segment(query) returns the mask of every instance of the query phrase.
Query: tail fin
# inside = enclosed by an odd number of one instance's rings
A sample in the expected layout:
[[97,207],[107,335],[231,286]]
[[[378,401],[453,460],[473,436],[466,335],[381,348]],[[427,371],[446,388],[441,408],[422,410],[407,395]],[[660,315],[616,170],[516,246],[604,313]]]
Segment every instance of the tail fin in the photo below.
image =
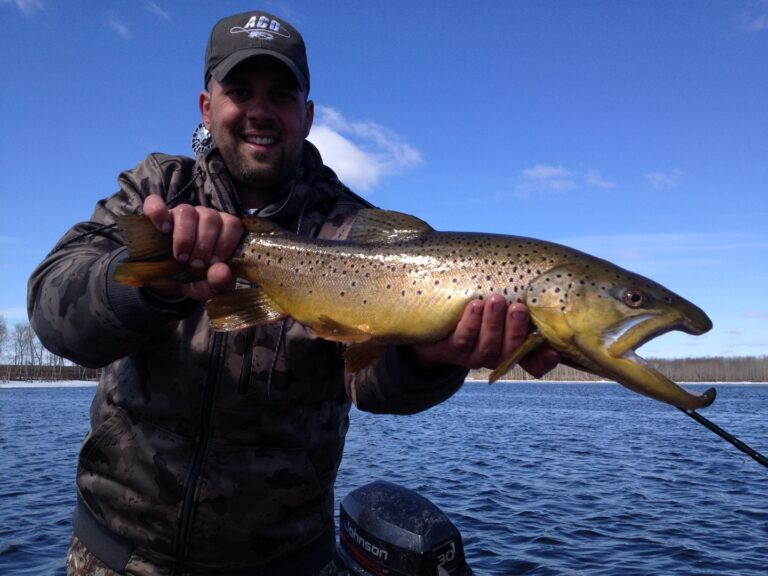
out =
[[135,215],[118,216],[118,226],[124,237],[129,256],[117,266],[114,276],[115,280],[126,285],[137,287],[147,286],[174,285],[198,279],[202,276],[187,266],[180,263],[173,258],[171,236],[158,231],[147,217]]

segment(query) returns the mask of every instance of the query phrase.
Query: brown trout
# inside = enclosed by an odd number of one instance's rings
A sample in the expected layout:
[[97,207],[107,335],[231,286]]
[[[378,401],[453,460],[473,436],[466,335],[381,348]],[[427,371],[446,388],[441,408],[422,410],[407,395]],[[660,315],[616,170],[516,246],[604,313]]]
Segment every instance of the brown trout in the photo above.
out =
[[[497,293],[528,306],[535,329],[520,348],[491,374],[491,383],[504,375],[524,356],[544,343],[559,351],[563,362],[590,373],[617,381],[631,390],[688,410],[710,405],[716,396],[713,388],[698,396],[683,389],[647,364],[634,350],[651,339],[674,329],[697,335],[707,332],[713,324],[701,309],[657,283],[598,258],[559,244],[523,237],[465,232],[439,232],[414,216],[389,211],[361,209],[346,241],[334,241],[295,236],[262,217],[245,217],[246,234],[228,263],[236,275],[256,286],[223,294],[208,302],[207,309],[212,327],[221,332],[292,318],[323,338],[348,344],[344,356],[350,373],[370,364],[389,343],[409,344],[441,340],[454,329],[469,301]],[[118,222],[129,249],[129,258],[117,268],[115,279],[137,287],[190,279],[190,269],[170,259],[170,236],[159,233],[144,216],[125,216]]]

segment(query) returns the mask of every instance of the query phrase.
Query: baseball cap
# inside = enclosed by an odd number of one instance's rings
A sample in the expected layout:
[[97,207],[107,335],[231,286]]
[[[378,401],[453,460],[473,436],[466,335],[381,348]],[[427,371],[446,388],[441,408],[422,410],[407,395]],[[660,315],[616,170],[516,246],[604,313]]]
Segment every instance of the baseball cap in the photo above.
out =
[[263,11],[253,11],[226,17],[218,21],[212,30],[206,50],[204,82],[206,87],[211,77],[220,82],[239,64],[249,58],[261,55],[271,56],[281,61],[291,70],[299,85],[305,92],[309,92],[309,72],[304,41],[299,32],[285,21]]

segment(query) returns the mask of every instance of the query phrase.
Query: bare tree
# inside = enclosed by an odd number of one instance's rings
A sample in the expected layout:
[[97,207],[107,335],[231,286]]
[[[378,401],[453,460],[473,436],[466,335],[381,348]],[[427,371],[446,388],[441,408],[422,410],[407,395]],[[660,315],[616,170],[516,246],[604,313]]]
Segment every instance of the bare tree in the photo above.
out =
[[13,352],[13,363],[17,365],[27,365],[38,366],[42,365],[44,354],[44,348],[37,337],[29,323],[16,323],[12,336]]
[[0,361],[2,361],[5,357],[6,348],[8,331],[6,321],[3,315],[0,315]]

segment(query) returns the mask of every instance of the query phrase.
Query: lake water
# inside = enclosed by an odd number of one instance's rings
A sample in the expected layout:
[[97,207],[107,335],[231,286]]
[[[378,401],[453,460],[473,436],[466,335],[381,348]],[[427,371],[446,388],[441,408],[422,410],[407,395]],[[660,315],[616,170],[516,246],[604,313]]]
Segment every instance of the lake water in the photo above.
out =
[[[379,416],[354,411],[343,463],[337,483],[337,501],[353,489],[381,478],[417,491],[439,506],[462,531],[467,559],[477,575],[695,575],[762,576],[768,573],[768,470],[677,410],[631,393],[616,384],[508,383],[492,385],[468,382],[451,400],[425,413],[409,417]],[[0,388],[0,575],[64,575],[63,558],[69,538],[77,451],[87,428],[87,414],[94,387]],[[718,400],[701,413],[764,454],[768,453],[768,385],[719,385]]]

